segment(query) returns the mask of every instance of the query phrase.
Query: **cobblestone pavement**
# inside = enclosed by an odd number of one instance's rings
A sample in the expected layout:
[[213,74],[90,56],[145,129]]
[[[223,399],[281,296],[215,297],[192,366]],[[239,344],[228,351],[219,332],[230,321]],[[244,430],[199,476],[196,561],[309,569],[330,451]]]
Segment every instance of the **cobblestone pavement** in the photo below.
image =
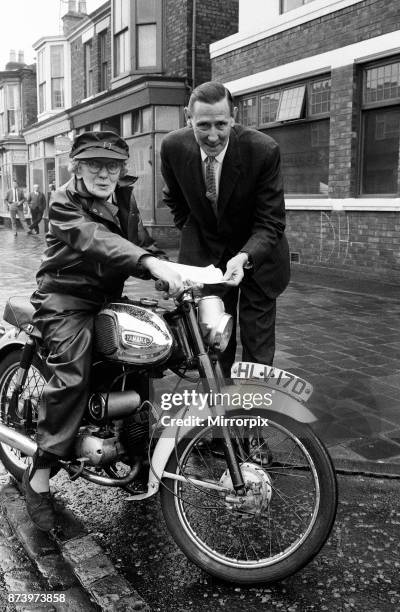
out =
[[[400,290],[387,284],[346,280],[328,272],[308,271],[295,266],[289,287],[278,301],[276,366],[303,377],[313,384],[314,392],[308,404],[318,418],[315,428],[327,444],[337,467],[374,471],[378,473],[400,473]],[[44,236],[27,236],[21,233],[15,238],[10,230],[0,227],[0,310],[9,295],[29,295],[35,288],[35,275],[44,246]],[[127,294],[156,295],[151,284],[132,279],[127,284]]]

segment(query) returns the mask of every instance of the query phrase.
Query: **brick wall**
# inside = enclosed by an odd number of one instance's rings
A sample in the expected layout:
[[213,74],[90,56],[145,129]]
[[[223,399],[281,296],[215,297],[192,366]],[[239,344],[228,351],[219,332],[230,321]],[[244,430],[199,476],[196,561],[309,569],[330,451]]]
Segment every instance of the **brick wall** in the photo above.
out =
[[[196,4],[196,32],[195,55],[196,85],[211,79],[211,68],[209,52],[209,44],[219,39],[237,32],[238,26],[238,8],[239,0],[198,0]],[[164,35],[164,72],[169,76],[178,76],[192,78],[192,36],[193,4],[192,0],[166,0],[164,16],[165,22]]]
[[329,161],[329,196],[335,198],[353,197],[357,195],[357,157],[360,125],[359,120],[360,113],[359,104],[360,98],[357,94],[358,80],[355,66],[351,65],[331,70],[331,95]]
[[212,62],[213,79],[228,81],[252,74],[284,64],[325,52],[400,29],[400,3],[392,0],[365,0],[345,9],[331,13],[272,36],[268,37],[268,45],[264,39],[215,58]]
[[29,70],[23,70],[21,78],[22,110],[22,127],[23,129],[31,125],[37,121],[37,101],[36,78],[36,72]]
[[360,212],[350,211],[346,212],[324,211],[298,211],[288,210],[287,215],[287,235],[291,252],[299,254],[301,264],[321,266],[340,269],[345,273],[361,274],[366,277],[379,277],[381,281],[400,282],[400,218],[397,212]]
[[84,91],[85,79],[83,46],[81,36],[79,38],[71,42],[71,100],[72,106],[79,104],[85,96]]
[[168,76],[187,77],[187,70],[190,63],[190,35],[188,11],[188,0],[166,0],[164,14],[164,37],[163,70]]
[[[198,0],[197,5],[196,34],[196,85],[211,79],[211,66],[209,50],[209,45],[214,42],[220,39],[238,32],[238,20],[239,0],[220,0],[216,3],[215,0]],[[192,17],[192,3],[190,3],[190,9],[189,14],[191,20]]]
[[[81,36],[71,42],[71,90],[72,106],[79,104],[86,97],[85,88],[85,74],[84,45]],[[93,94],[100,93],[100,49],[99,34],[95,34],[92,39],[91,57],[91,61],[93,73]],[[110,83],[111,75],[111,30],[108,26],[106,36],[106,47],[108,63],[108,84]]]

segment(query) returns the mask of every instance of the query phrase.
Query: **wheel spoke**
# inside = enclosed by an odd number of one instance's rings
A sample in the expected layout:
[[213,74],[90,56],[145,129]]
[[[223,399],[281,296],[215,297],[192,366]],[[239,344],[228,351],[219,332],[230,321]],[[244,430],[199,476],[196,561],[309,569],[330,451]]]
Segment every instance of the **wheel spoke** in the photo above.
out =
[[[208,489],[192,482],[175,482],[175,503],[180,521],[188,535],[214,558],[223,561],[230,559],[243,566],[275,563],[295,550],[313,527],[319,507],[319,484],[316,468],[307,450],[300,439],[282,426],[269,420],[268,426],[253,433],[255,443],[240,461],[243,475],[248,491],[247,496],[237,503],[233,491],[227,498],[225,494]],[[225,460],[217,457],[211,450],[210,443],[214,436],[213,426],[201,430],[197,437],[189,442],[180,457],[177,472],[189,478],[203,479],[225,486],[231,482],[226,467]],[[249,432],[243,427],[235,427],[232,439],[237,441],[237,448],[246,448]],[[261,460],[266,452],[270,457],[269,464],[260,468]]]
[[[32,364],[28,371],[24,387],[20,395],[20,403],[29,400],[32,412],[32,422],[34,424],[38,416],[38,408],[44,386],[46,382],[44,375]],[[3,372],[0,381],[0,421],[7,424],[7,420],[11,398],[16,386],[18,367],[19,367],[18,354],[13,363]],[[22,456],[21,452],[5,444],[0,443],[1,449],[9,463],[17,470],[25,469],[27,465],[30,461],[30,457]]]

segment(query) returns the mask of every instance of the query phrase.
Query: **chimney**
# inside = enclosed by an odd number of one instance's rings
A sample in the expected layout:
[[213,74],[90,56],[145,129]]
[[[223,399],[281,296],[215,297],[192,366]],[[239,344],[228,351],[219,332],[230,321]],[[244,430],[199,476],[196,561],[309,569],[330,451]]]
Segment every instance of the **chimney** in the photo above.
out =
[[79,0],[78,5],[78,12],[82,14],[87,14],[87,4],[86,0]]
[[86,9],[86,3],[79,0],[79,13],[77,10],[77,4],[76,0],[68,0],[68,12],[64,14],[62,18],[63,26],[63,32],[64,36],[69,36],[70,32],[74,30],[84,18],[87,18],[87,14],[82,12],[82,8],[81,5],[84,4]]
[[16,51],[14,50],[10,50],[10,57],[9,62],[13,62],[14,64],[16,61]]
[[23,50],[19,50],[18,55],[18,62],[22,64],[24,64],[24,52]]

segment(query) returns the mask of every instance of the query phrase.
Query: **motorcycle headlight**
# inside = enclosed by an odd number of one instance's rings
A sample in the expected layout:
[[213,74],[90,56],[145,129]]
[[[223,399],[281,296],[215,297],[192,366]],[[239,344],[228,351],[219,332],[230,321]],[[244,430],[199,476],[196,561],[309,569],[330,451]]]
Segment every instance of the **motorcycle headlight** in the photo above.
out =
[[209,339],[209,344],[216,350],[223,352],[227,346],[232,333],[233,327],[233,320],[231,315],[225,313],[221,317],[217,324],[210,330]]
[[198,316],[200,328],[204,339],[207,345],[211,346],[215,350],[222,352],[226,349],[228,343],[233,329],[233,320],[231,315],[225,313],[224,303],[219,296],[203,296],[198,302]]

